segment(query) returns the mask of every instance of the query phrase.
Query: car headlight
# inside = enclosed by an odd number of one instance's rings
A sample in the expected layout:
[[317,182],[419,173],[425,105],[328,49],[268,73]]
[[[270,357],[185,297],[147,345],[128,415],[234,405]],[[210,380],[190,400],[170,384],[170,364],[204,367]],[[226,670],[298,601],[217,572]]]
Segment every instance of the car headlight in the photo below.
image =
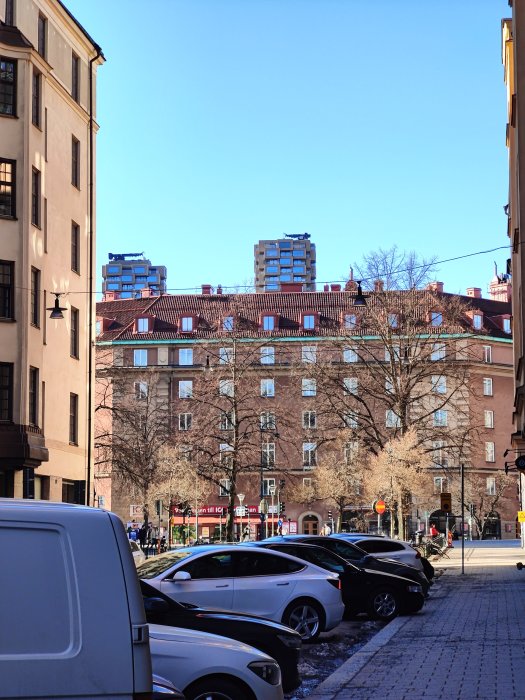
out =
[[302,644],[301,638],[294,635],[288,635],[285,634],[281,635],[277,635],[277,637],[286,647],[296,649],[300,649]]
[[410,592],[415,593],[421,593],[422,595],[422,588],[420,585],[414,584],[415,585],[411,585],[407,586],[407,590]]
[[277,686],[281,684],[281,671],[279,665],[275,662],[256,661],[248,664],[248,668],[265,681],[271,685]]

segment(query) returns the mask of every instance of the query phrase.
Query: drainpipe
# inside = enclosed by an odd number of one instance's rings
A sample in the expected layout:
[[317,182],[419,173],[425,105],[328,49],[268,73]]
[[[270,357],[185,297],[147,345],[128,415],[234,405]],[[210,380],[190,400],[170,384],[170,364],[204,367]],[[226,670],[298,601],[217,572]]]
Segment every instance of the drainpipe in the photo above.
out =
[[89,244],[88,311],[88,396],[87,437],[87,459],[86,490],[85,497],[86,505],[90,506],[91,496],[91,467],[93,431],[93,409],[92,405],[93,397],[92,383],[93,379],[93,312],[94,302],[93,298],[94,288],[93,262],[94,258],[94,227],[93,223],[94,217],[94,166],[93,162],[94,142],[93,97],[93,63],[103,55],[100,47],[95,45],[96,54],[89,62],[89,200],[88,204],[89,214],[89,229],[88,233]]

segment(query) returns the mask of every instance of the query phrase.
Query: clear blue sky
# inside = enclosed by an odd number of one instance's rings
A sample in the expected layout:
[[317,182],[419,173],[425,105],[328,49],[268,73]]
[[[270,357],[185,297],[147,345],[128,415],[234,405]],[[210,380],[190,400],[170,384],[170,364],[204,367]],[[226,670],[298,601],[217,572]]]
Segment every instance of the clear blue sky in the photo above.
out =
[[[107,253],[144,252],[153,263],[168,266],[168,288],[178,290],[199,287],[201,283],[232,285],[247,283],[253,276],[253,246],[259,239],[279,237],[284,233],[309,232],[317,247],[318,284],[347,278],[349,265],[371,249],[396,245],[443,259],[507,244],[505,212],[508,187],[505,97],[501,59],[501,18],[511,15],[507,0],[152,0],[65,0],[67,6],[103,49],[107,61],[98,72],[98,209],[97,270],[107,261]],[[469,286],[481,286],[484,297],[495,259],[503,272],[506,250],[440,266],[439,276],[448,292],[463,292]]]

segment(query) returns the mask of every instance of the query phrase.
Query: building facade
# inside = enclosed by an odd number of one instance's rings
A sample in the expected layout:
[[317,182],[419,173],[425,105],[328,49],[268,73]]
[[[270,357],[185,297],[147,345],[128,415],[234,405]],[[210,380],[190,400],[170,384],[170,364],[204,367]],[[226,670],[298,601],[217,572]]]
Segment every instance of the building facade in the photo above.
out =
[[[439,282],[422,291],[369,294],[366,307],[354,307],[355,290],[350,282],[348,291],[302,292],[224,295],[207,293],[101,303],[97,305],[100,396],[112,387],[111,409],[121,400],[126,406],[126,421],[135,410],[140,432],[153,434],[151,399],[162,402],[167,427],[161,438],[209,477],[214,487],[192,507],[199,537],[213,537],[224,526],[227,513],[235,513],[235,528],[249,525],[252,538],[280,527],[283,531],[316,533],[334,519],[335,502],[329,497],[317,498],[310,487],[322,465],[352,464],[353,455],[376,452],[413,422],[429,453],[424,499],[413,505],[409,527],[418,528],[424,520],[441,518],[440,493],[449,490],[455,493],[454,516],[459,514],[459,466],[463,463],[471,479],[469,501],[486,511],[487,521],[482,534],[471,516],[469,534],[514,538],[516,529],[515,478],[510,474],[501,487],[503,471],[501,461],[511,425],[512,355],[509,302],[482,298],[480,289],[470,288],[466,297],[445,294]],[[112,477],[110,458],[97,479],[97,489],[124,521],[140,516],[143,495]],[[369,526],[378,520],[369,497],[363,500],[358,490],[349,494],[342,513],[344,521],[364,516]],[[153,444],[142,442],[139,450],[154,454]],[[174,523],[184,523],[182,509],[176,508]],[[395,385],[408,387],[397,401]],[[270,513],[261,527],[261,506]],[[112,428],[106,424],[100,433],[111,436]],[[183,499],[172,490],[175,501]]]
[[[502,20],[502,56],[507,103],[506,143],[508,148],[509,162],[509,199],[505,209],[507,216],[507,233],[510,241],[513,288],[512,305],[513,313],[514,361],[514,398],[513,429],[507,459],[509,468],[514,470],[517,457],[525,455],[525,309],[524,298],[525,250],[521,240],[521,220],[525,220],[525,195],[520,184],[525,182],[525,72],[523,65],[525,58],[525,13],[522,1],[515,0],[508,3],[512,8],[512,18]],[[525,511],[525,473],[520,470],[520,511]],[[521,523],[522,546],[525,546],[525,523]]]
[[309,234],[299,234],[275,240],[260,240],[254,247],[254,261],[255,283],[256,292],[272,292],[280,290],[282,284],[294,283],[302,286],[303,291],[315,291],[316,269],[316,251],[315,244],[311,242]]
[[[92,455],[91,373],[94,297],[96,85],[96,70],[104,59],[100,48],[59,0],[5,0],[0,9],[0,123],[0,471],[0,496],[86,502]],[[60,308],[51,320],[48,308]]]
[[103,284],[102,288],[104,300],[120,298],[125,299],[140,297],[144,289],[150,290],[151,295],[165,294],[166,290],[166,266],[153,266],[150,260],[145,259],[142,253],[138,254],[110,254],[108,264],[104,265],[102,269]]

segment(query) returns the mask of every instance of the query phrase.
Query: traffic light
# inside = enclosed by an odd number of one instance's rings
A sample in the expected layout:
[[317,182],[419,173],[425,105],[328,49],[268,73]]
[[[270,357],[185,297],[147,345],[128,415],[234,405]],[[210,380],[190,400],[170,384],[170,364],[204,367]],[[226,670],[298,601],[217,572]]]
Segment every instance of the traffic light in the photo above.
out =
[[451,503],[451,495],[452,494],[443,492],[440,494],[441,502],[441,510],[445,512],[446,513],[450,513],[452,512]]
[[282,490],[284,489],[285,485],[285,480],[283,479],[282,478],[279,482],[279,489]]
[[279,515],[284,515],[285,511],[285,504],[284,502],[280,502],[279,507]]
[[160,516],[162,513],[163,503],[161,499],[157,499],[155,502],[155,510],[157,515]]
[[331,520],[333,519],[333,514],[331,509],[329,509],[328,512],[328,519]]

